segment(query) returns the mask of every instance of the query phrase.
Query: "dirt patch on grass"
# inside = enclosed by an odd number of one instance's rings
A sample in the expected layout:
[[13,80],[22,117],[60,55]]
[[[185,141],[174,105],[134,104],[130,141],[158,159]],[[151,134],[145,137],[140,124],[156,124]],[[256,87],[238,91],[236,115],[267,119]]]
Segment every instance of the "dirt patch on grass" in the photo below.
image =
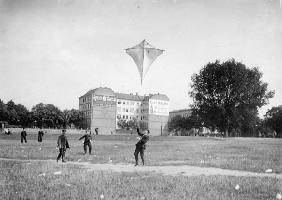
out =
[[[79,165],[89,171],[104,171],[123,172],[127,172],[131,173],[138,172],[150,172],[159,173],[165,175],[169,175],[176,176],[180,175],[185,176],[198,176],[202,175],[209,176],[213,176],[217,175],[224,176],[247,177],[270,177],[275,178],[282,179],[282,174],[270,173],[259,173],[244,171],[224,169],[219,168],[205,167],[201,167],[185,165],[179,165],[175,166],[171,165],[161,166],[134,166],[133,164],[123,163],[118,163],[114,164],[112,163],[94,164],[87,162],[76,162],[70,161],[66,163],[57,162],[60,165],[69,165],[67,164],[75,165]],[[36,162],[50,162],[57,163],[53,160],[26,160],[14,159],[0,158],[0,160],[11,161],[25,162],[29,163]]]

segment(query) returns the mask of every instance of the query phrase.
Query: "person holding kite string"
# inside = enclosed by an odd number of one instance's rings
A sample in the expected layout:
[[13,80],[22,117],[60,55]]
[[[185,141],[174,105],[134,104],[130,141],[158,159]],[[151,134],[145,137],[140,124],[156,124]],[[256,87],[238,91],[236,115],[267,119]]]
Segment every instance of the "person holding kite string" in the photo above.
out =
[[141,133],[139,129],[140,128],[137,128],[137,132],[140,137],[138,142],[136,144],[135,153],[134,151],[135,161],[135,166],[139,165],[138,164],[138,155],[140,152],[140,156],[142,161],[142,165],[144,165],[145,164],[144,159],[144,152],[146,148],[146,144],[149,140],[149,135],[150,131],[149,130],[145,130],[144,133]]
[[85,155],[87,152],[87,145],[89,149],[89,154],[91,155],[92,146],[91,143],[92,139],[91,132],[88,134],[86,130],[86,134],[82,136],[79,140],[82,140],[84,137],[84,143],[83,143],[84,145],[83,146]]

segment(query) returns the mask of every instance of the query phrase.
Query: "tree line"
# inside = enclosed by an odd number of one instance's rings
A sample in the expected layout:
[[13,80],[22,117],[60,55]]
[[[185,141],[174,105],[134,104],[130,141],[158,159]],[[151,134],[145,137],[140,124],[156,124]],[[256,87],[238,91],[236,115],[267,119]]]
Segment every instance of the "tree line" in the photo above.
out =
[[0,98],[0,121],[6,121],[10,126],[23,127],[32,127],[37,126],[35,127],[52,128],[64,128],[73,126],[77,128],[85,128],[84,119],[83,113],[78,110],[74,109],[66,110],[61,111],[59,108],[52,104],[46,104],[40,103],[32,107],[30,112],[24,105],[15,103],[11,100],[5,104]]
[[247,68],[243,63],[231,59],[224,62],[217,61],[206,64],[199,72],[194,74],[191,79],[192,83],[190,88],[189,94],[193,101],[191,105],[192,115],[186,118],[178,116],[169,120],[169,130],[178,129],[188,130],[192,128],[206,127],[212,130],[218,131],[227,137],[235,134],[239,136],[256,136],[271,131],[275,131],[279,137],[281,137],[282,123],[282,106],[274,107],[267,112],[263,120],[258,117],[258,109],[267,104],[270,98],[274,97],[274,91],[268,90],[268,84],[262,81],[262,72],[260,72],[258,67]]

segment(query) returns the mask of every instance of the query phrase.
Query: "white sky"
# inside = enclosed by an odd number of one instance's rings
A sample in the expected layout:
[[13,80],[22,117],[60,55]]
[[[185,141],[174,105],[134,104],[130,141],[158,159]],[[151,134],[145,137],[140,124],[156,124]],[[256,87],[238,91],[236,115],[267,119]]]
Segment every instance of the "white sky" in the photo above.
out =
[[[158,92],[167,94],[170,99],[170,110],[187,108],[191,102],[188,92],[190,88],[191,75],[198,72],[202,66],[217,59],[224,61],[232,57],[250,67],[258,66],[263,73],[263,80],[269,84],[269,89],[276,92],[275,97],[271,100],[269,105],[264,107],[260,111],[261,115],[272,106],[282,105],[282,11],[279,0],[106,0],[0,0],[0,98],[6,102],[11,99],[30,108],[40,102],[54,104],[61,109],[78,108],[78,98],[89,90],[100,86],[112,88],[115,92],[134,93],[154,93]],[[144,38],[152,45],[166,51],[152,65],[141,88],[139,73],[132,59],[125,53],[124,49],[140,43]]]

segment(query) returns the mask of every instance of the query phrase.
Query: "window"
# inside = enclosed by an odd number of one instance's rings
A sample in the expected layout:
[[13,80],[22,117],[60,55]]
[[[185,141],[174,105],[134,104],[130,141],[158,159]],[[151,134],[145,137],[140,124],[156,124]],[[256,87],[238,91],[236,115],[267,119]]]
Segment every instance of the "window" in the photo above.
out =
[[118,104],[121,104],[121,101],[118,101]]
[[128,109],[126,109],[126,112],[128,112]]
[[120,119],[121,117],[121,115],[117,115],[117,119]]
[[128,119],[128,116],[126,114],[126,119]]
[[125,104],[124,100],[123,103],[124,104]]
[[125,119],[125,115],[123,115],[123,119]]

